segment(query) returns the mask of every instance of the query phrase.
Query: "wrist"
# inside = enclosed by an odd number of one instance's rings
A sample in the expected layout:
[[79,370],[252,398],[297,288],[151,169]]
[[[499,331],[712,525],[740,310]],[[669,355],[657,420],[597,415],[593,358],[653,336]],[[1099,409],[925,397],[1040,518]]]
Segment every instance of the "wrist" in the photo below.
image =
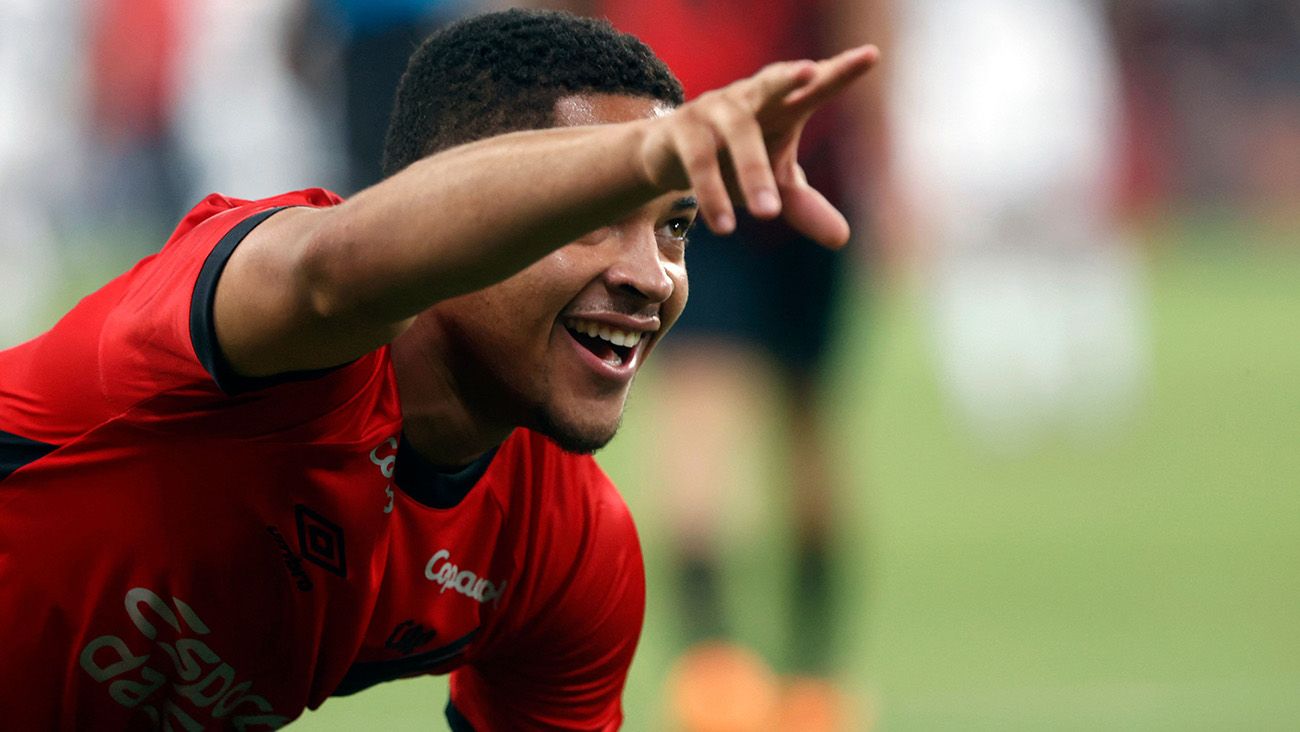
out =
[[632,149],[637,151],[635,157],[638,162],[638,172],[639,182],[657,194],[690,188],[690,180],[674,149],[668,116],[628,123],[633,137]]

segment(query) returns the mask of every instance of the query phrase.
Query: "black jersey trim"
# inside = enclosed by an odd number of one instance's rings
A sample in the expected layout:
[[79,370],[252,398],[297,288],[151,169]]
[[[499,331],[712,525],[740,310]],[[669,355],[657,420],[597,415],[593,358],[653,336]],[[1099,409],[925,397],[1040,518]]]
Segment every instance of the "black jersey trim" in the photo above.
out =
[[334,697],[353,694],[380,683],[430,672],[464,652],[478,634],[478,628],[448,645],[424,653],[385,661],[356,662],[350,667],[345,676],[333,693]]
[[215,331],[215,320],[213,316],[217,283],[234,250],[252,230],[272,215],[288,207],[280,206],[253,214],[238,223],[221,238],[205,260],[196,282],[192,296],[190,314],[190,333],[192,345],[198,359],[218,387],[225,393],[231,395],[262,389],[279,384],[310,379],[332,372],[334,368],[288,372],[266,377],[245,377],[235,372],[220,350]]
[[0,430],[0,480],[4,479],[14,472],[28,464],[41,458],[55,450],[59,446],[33,440],[14,434]]
[[474,727],[464,715],[454,706],[453,702],[449,698],[445,711],[445,715],[448,721],[451,732],[475,732]]
[[399,489],[421,504],[438,509],[448,509],[456,506],[465,499],[486,472],[499,448],[494,447],[463,468],[449,470],[435,465],[419,454],[403,435],[399,443],[394,470],[394,481]]

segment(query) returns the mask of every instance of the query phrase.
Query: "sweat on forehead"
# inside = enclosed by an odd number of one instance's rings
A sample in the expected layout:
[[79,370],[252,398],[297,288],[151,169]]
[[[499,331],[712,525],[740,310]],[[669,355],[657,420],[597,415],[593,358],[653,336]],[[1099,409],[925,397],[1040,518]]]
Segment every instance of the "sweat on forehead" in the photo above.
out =
[[624,109],[629,116],[659,117],[671,113],[674,108],[666,102],[645,97],[630,96],[618,94],[569,94],[559,98],[554,102],[552,119],[549,126],[580,126],[600,123],[602,115],[596,111],[596,105],[600,104],[608,110]]

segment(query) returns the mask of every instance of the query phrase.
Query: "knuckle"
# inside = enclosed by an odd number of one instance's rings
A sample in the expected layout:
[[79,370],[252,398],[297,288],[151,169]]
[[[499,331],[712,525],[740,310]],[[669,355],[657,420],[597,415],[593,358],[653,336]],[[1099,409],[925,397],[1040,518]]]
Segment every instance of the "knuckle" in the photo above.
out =
[[750,127],[753,122],[753,113],[750,106],[733,97],[726,97],[721,100],[717,107],[717,114],[720,121],[730,129],[742,129]]
[[677,110],[673,115],[679,123],[686,125],[695,125],[708,118],[708,109],[714,102],[716,92],[708,92]]
[[725,98],[731,86],[720,88],[705,92],[696,97],[694,101],[688,106],[694,117],[702,114],[702,110],[706,110],[717,103],[719,99]]

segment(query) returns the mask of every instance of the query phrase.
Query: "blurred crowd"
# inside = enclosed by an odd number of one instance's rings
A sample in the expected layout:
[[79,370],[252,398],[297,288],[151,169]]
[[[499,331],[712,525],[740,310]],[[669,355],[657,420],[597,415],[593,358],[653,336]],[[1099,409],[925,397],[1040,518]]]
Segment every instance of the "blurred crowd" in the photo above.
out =
[[[181,214],[210,191],[249,199],[316,185],[348,195],[376,181],[392,93],[408,55],[431,29],[464,14],[522,3],[603,15],[644,38],[682,73],[690,95],[747,71],[718,61],[762,65],[765,53],[819,54],[865,39],[882,46],[885,62],[864,94],[809,136],[828,145],[810,152],[862,233],[856,245],[868,270],[920,272],[937,373],[956,414],[993,444],[1011,448],[1059,425],[1112,423],[1122,408],[1140,401],[1146,366],[1140,247],[1128,237],[1129,224],[1202,213],[1295,219],[1300,211],[1300,5],[1293,0],[908,0],[827,0],[790,4],[815,20],[744,2],[486,2],[443,0],[0,0],[0,346],[12,345],[48,324],[71,296],[69,279],[105,276],[83,262],[124,262],[158,249]],[[810,355],[788,359],[781,344],[750,349],[728,314],[733,329],[665,353],[663,368],[679,370],[677,401],[663,400],[664,418],[695,430],[668,431],[663,481],[679,495],[675,521],[689,637],[728,634],[713,588],[719,510],[697,497],[741,479],[736,466],[718,463],[733,435],[752,429],[753,400],[779,391],[796,474],[787,480],[799,496],[800,598],[826,595],[826,527],[834,510],[819,432],[820,368]],[[804,650],[832,656],[823,607],[802,604],[802,639],[823,630]],[[823,672],[828,659],[817,657],[800,669]],[[693,287],[692,312],[710,308]]]
[[1300,4],[1283,0],[1146,0],[1114,2],[1112,28],[1124,81],[1128,197],[1133,205],[1154,207],[1242,209],[1257,215],[1294,215],[1300,196]]

